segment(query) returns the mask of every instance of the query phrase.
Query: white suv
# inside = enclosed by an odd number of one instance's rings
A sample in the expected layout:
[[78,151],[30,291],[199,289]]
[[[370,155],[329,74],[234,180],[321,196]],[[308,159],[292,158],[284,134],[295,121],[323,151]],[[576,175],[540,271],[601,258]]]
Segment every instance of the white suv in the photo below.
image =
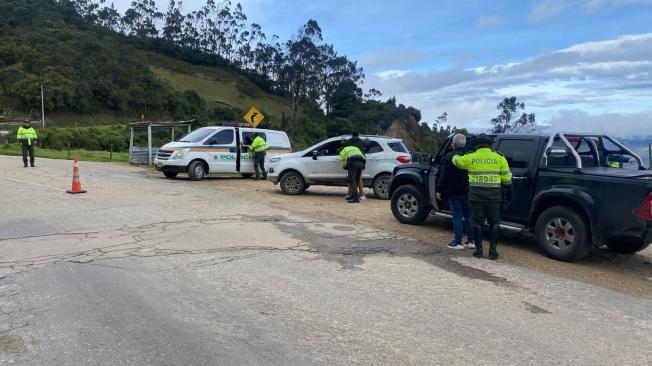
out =
[[[331,138],[315,145],[303,151],[275,156],[269,160],[268,169],[268,179],[275,184],[280,184],[280,188],[285,194],[294,195],[300,194],[311,185],[347,186],[347,173],[340,164],[339,151],[343,147],[342,140],[350,138],[349,136]],[[411,162],[411,156],[401,139],[382,136],[361,136],[367,141],[366,166],[362,173],[363,183],[366,187],[371,187],[378,198],[389,199],[388,193],[389,183],[394,167],[398,165]]]

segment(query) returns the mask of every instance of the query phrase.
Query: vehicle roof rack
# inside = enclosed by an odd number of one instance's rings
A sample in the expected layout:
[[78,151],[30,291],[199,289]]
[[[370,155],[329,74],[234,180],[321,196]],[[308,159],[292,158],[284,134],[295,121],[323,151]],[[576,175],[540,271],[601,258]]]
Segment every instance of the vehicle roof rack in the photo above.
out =
[[561,140],[566,145],[567,149],[574,157],[576,164],[576,169],[582,169],[583,166],[580,155],[572,145],[566,136],[579,137],[595,137],[608,140],[609,141],[626,153],[632,156],[637,160],[640,169],[644,169],[644,166],[641,157],[630,149],[611,137],[605,134],[595,133],[584,133],[562,132],[555,132],[550,137],[544,151],[544,162],[547,167],[548,160],[548,152],[549,150],[557,139]]
[[222,126],[233,127],[250,127],[254,128],[250,124],[242,122],[232,121],[224,121],[223,123],[222,121]]

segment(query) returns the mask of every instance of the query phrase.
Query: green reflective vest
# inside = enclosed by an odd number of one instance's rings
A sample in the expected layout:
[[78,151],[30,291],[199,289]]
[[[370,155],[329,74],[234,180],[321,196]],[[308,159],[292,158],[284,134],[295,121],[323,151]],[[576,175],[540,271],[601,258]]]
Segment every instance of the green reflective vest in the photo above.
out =
[[256,153],[264,151],[268,149],[268,146],[263,138],[259,136],[256,136],[252,142],[250,146],[251,150]]
[[37,139],[37,135],[35,129],[31,127],[27,128],[21,127],[20,126],[17,132],[17,139],[19,140],[26,141],[28,146],[32,144],[32,140],[36,140]]
[[488,148],[479,148],[475,152],[460,156],[460,155],[454,156],[452,161],[454,165],[461,169],[467,170],[469,177],[469,198],[472,200],[483,200],[492,201],[501,199],[500,188],[504,185],[511,185],[512,178],[512,174],[505,157],[495,152]]
[[353,157],[359,157],[365,160],[365,156],[359,148],[355,146],[347,146],[342,149],[339,154],[341,166],[344,168],[346,168],[349,159]]

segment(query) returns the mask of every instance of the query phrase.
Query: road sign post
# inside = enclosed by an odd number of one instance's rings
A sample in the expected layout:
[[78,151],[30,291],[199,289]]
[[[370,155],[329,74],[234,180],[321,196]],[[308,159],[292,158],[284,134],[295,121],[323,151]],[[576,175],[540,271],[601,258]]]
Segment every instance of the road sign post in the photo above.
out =
[[254,107],[251,107],[248,112],[244,115],[243,119],[248,123],[252,125],[255,128],[263,121],[265,117],[259,110]]

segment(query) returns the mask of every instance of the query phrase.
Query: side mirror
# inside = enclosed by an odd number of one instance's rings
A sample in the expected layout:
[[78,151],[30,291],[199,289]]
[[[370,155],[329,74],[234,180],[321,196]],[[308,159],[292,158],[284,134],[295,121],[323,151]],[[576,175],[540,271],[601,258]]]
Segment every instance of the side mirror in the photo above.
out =
[[314,150],[312,153],[312,158],[313,160],[317,160],[318,156],[319,156],[319,152],[318,150]]
[[217,141],[214,139],[210,139],[204,144],[209,145],[215,145]]

